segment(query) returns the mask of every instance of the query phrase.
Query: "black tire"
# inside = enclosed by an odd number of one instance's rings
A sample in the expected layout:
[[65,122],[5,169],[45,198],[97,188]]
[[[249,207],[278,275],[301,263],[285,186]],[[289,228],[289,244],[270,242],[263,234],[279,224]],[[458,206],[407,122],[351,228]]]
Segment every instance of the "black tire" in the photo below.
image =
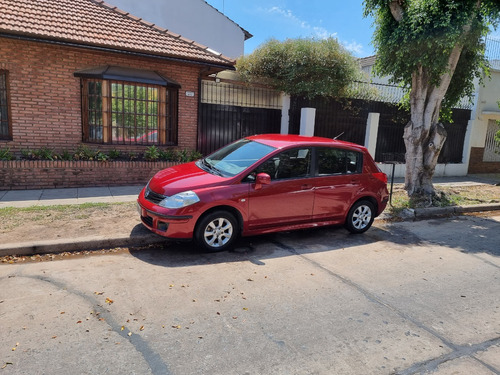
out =
[[239,232],[238,223],[234,215],[226,211],[221,210],[210,213],[201,218],[196,228],[194,236],[195,242],[206,251],[210,252],[223,251],[231,248],[236,240]]
[[356,202],[349,211],[346,219],[345,226],[347,230],[354,234],[359,234],[364,232],[370,228],[375,218],[375,214],[374,205],[370,202],[366,200]]

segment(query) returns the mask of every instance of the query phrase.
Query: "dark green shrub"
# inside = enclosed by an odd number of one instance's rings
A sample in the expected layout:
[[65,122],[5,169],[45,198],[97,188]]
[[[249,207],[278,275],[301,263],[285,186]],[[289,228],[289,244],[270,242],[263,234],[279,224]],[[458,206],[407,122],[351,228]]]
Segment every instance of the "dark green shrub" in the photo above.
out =
[[0,160],[15,160],[15,156],[13,154],[10,150],[10,148],[6,148],[8,147],[4,148],[0,148]]

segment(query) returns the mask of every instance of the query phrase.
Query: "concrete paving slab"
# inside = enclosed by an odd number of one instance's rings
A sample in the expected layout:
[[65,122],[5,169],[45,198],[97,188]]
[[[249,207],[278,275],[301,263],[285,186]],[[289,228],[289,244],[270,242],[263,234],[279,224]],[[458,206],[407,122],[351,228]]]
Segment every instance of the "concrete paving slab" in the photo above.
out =
[[4,197],[7,192],[8,191],[0,191],[0,201],[1,201],[3,197]]
[[78,199],[83,198],[105,197],[111,197],[112,195],[109,187],[91,187],[87,188],[78,188]]
[[41,196],[40,200],[48,200],[69,199],[76,199],[78,196],[78,189],[76,188],[63,188],[59,189],[44,189]]
[[459,358],[447,362],[439,366],[436,370],[431,373],[434,375],[452,375],[463,374],[486,375],[493,375],[494,373],[477,361],[473,359],[469,358]]
[[497,369],[500,369],[500,344],[495,345],[489,348],[485,351],[477,354],[476,357],[488,365]]
[[136,198],[140,192],[144,187],[144,185],[139,185],[141,186],[127,186],[113,187],[109,187],[110,192],[112,196],[116,198],[120,198],[123,196],[129,196],[134,195]]
[[[500,320],[496,319],[498,312],[498,297],[500,293],[500,284],[490,282],[498,278],[498,267],[479,258],[469,256],[475,251],[457,243],[451,243],[448,238],[460,238],[468,235],[464,233],[465,221],[460,224],[455,224],[455,233],[451,227],[437,229],[436,219],[432,225],[427,222],[399,223],[391,225],[389,233],[370,231],[369,236],[388,238],[379,242],[356,247],[355,253],[348,248],[328,253],[311,253],[306,256],[316,261],[321,257],[322,262],[328,264],[327,268],[333,272],[342,275],[351,282],[392,306],[404,316],[409,316],[414,323],[441,338],[448,346],[477,344],[485,340],[497,338],[500,331]],[[414,234],[419,228],[424,226],[440,235],[448,244],[436,245],[428,242],[425,236],[426,249],[419,248],[425,241]],[[284,243],[298,249],[305,248],[301,237],[289,236]],[[475,238],[476,248],[488,247],[487,240]],[[326,236],[322,241],[333,243]],[[342,264],[349,264],[354,266],[346,268]]]
[[3,202],[9,201],[16,202],[24,201],[29,202],[33,204],[37,202],[40,198],[42,194],[43,190],[11,190],[6,192],[3,196],[1,200]]

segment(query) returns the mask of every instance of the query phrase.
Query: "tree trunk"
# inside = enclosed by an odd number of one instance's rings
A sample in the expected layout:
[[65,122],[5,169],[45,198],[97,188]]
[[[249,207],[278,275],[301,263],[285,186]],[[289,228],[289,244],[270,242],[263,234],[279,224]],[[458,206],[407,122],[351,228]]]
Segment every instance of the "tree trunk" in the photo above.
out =
[[412,75],[412,86],[410,94],[411,114],[411,120],[405,127],[403,136],[406,148],[406,164],[405,189],[411,198],[426,198],[429,202],[434,192],[432,180],[439,155],[447,136],[444,126],[439,121],[439,115],[443,98],[448,88],[462,50],[462,45],[456,45],[449,57],[447,72],[441,76],[441,80],[437,86],[432,84],[429,75],[421,65]]
[[446,131],[441,123],[434,123],[430,125],[429,132],[425,131],[426,126],[420,125],[411,121],[405,126],[404,133],[404,138],[406,149],[406,164],[405,189],[410,197],[415,198],[424,198],[429,201],[434,193],[434,189],[432,180],[439,155],[447,135]]

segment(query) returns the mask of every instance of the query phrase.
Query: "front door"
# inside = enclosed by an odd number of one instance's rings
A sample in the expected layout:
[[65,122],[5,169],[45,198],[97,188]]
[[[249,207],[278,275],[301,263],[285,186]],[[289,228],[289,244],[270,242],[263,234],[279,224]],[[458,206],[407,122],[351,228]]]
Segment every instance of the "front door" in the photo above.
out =
[[254,173],[268,173],[271,177],[271,184],[262,186],[258,191],[251,186],[249,196],[249,209],[248,226],[249,230],[264,229],[278,226],[298,224],[311,221],[314,202],[314,191],[311,182],[311,148],[298,148],[285,151],[270,158],[258,167]]

